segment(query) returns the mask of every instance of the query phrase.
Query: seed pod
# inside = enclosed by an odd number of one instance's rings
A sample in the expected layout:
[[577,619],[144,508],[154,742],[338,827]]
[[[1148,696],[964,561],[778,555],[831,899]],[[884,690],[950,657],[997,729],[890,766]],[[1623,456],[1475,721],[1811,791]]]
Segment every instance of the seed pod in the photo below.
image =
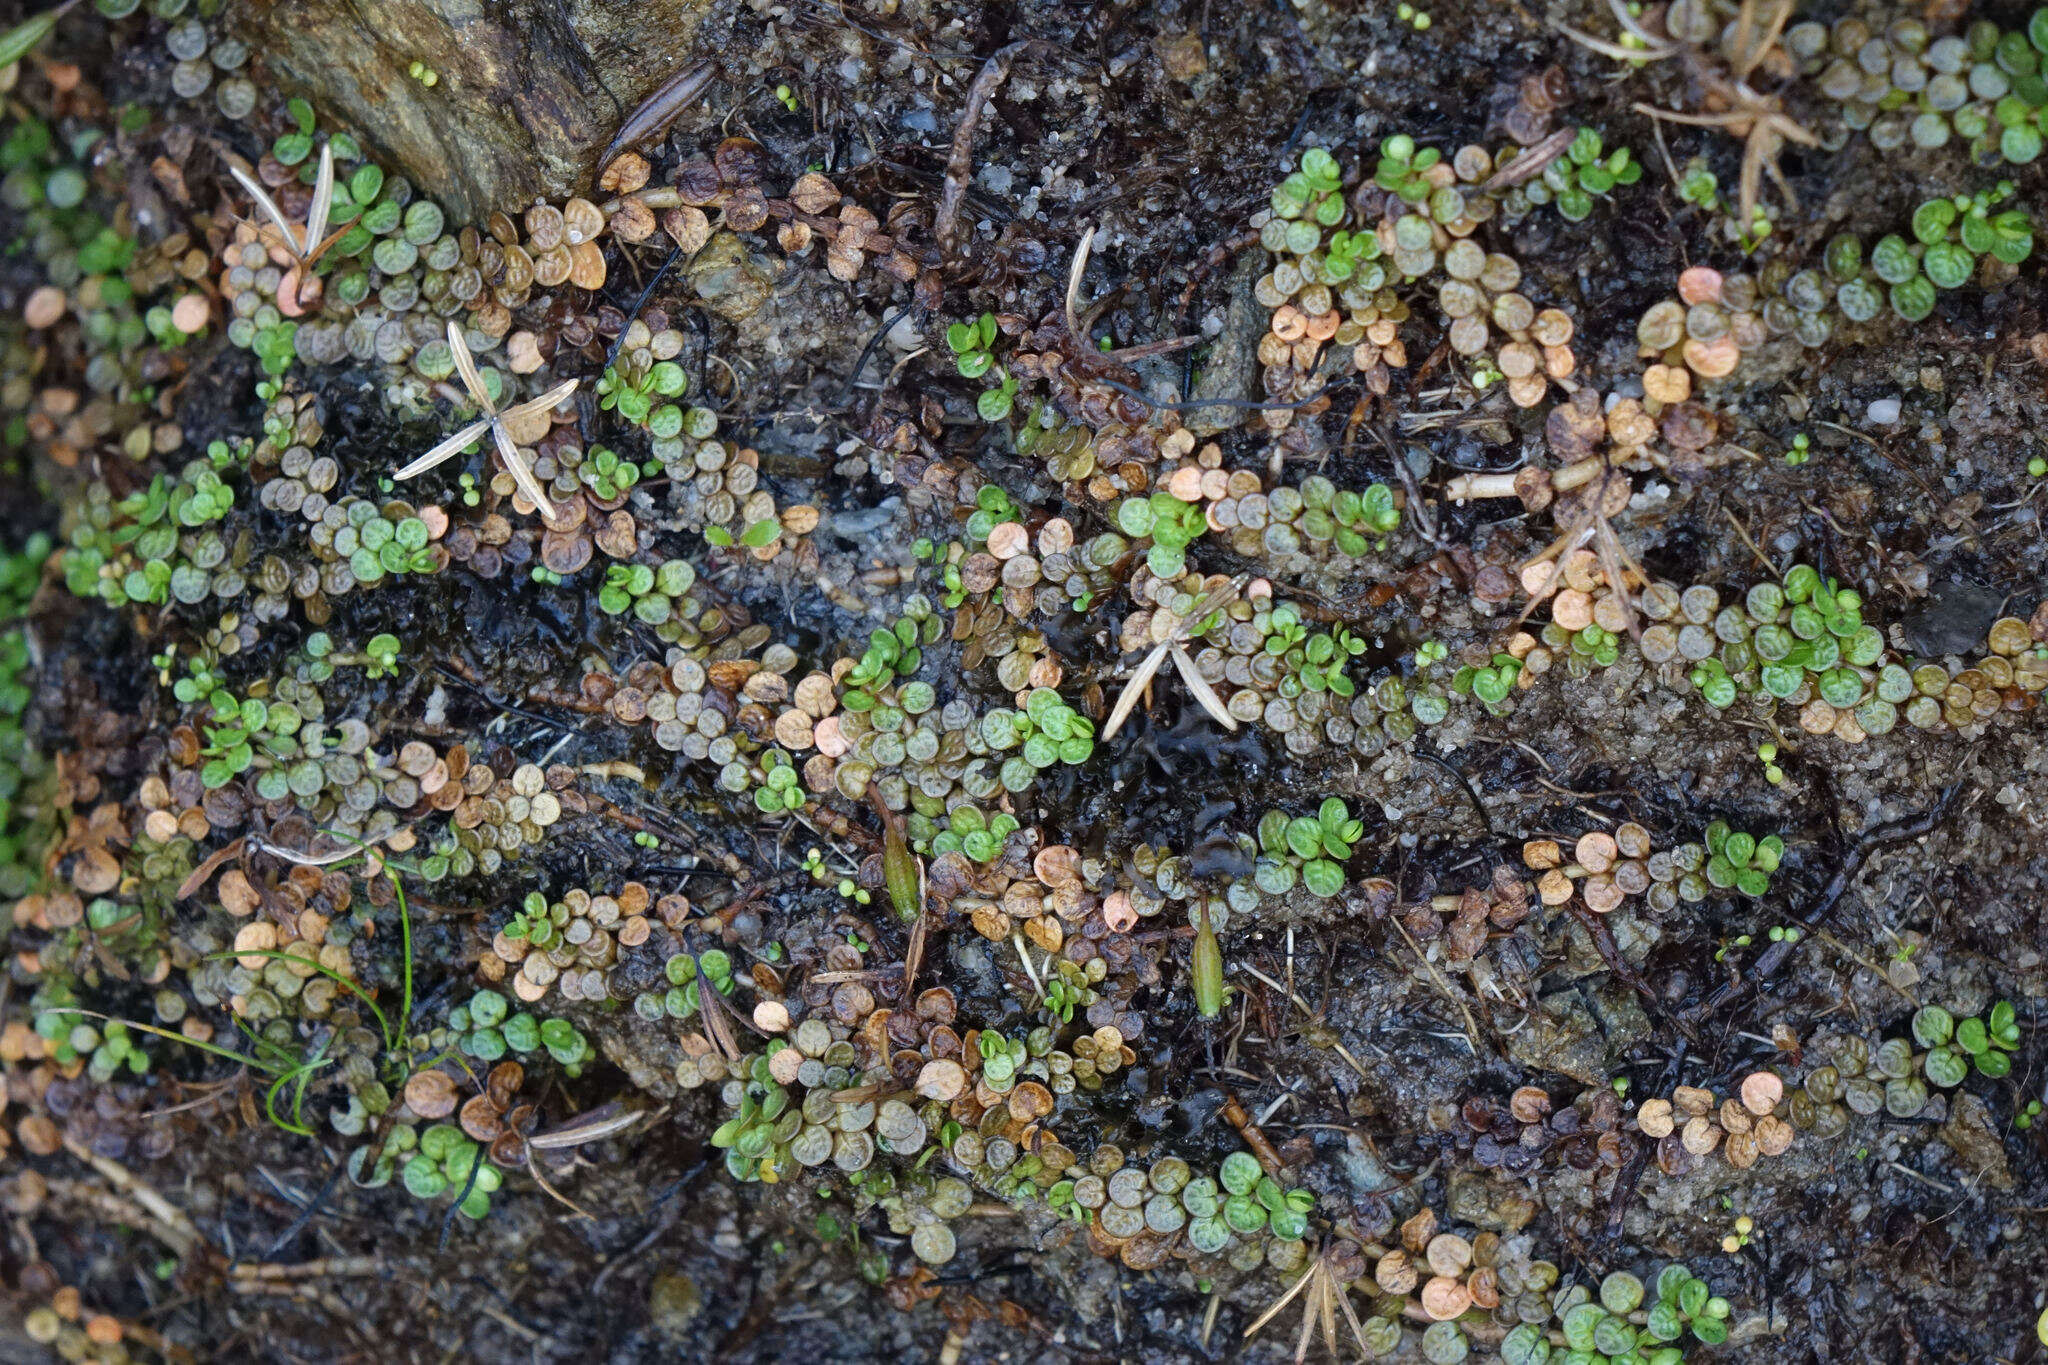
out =
[[1214,1019],[1220,1016],[1225,996],[1221,950],[1209,917],[1206,902],[1197,902],[1197,931],[1193,952],[1193,971],[1195,995],[1199,1013],[1206,1019]]
[[907,922],[918,919],[922,911],[921,874],[917,859],[908,848],[899,823],[892,820],[885,823],[884,855],[883,859],[885,879],[892,903],[900,918]]

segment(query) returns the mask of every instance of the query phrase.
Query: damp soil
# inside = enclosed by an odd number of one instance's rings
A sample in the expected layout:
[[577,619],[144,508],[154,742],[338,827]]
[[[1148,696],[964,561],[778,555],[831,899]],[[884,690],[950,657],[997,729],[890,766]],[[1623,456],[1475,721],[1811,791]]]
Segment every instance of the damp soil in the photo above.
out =
[[[1503,954],[1492,995],[1441,979],[1387,919],[1350,900],[1288,902],[1223,935],[1242,1000],[1215,1024],[1195,1016],[1185,939],[1134,999],[1145,1041],[1129,1081],[1062,1117],[1063,1132],[1210,1160],[1235,1147],[1224,1092],[1312,1155],[1297,1175],[1329,1207],[1403,1216],[1427,1205],[1475,1227],[1527,1226],[1573,1272],[1683,1258],[1737,1304],[1735,1358],[1760,1362],[2027,1359],[2048,1256],[2048,1123],[2024,1133],[2008,1122],[2048,1067],[2048,756],[2038,723],[1999,728],[1973,744],[1907,730],[1861,745],[1789,743],[1774,787],[1755,756],[1761,733],[1665,687],[1627,657],[1615,669],[1533,690],[1502,718],[1464,707],[1412,750],[1301,761],[1260,728],[1224,737],[1174,687],[1087,766],[1039,787],[1019,818],[1116,854],[1144,841],[1184,846],[1305,792],[1342,794],[1366,821],[1353,870],[1389,879],[1404,902],[1476,882],[1530,838],[1623,818],[1680,839],[1712,818],[1783,834],[1789,853],[1768,899],[1609,919],[1638,991],[1568,916],[1545,920]],[[1653,69],[1624,80],[1553,31],[1540,4],[1434,0],[1426,33],[1377,4],[930,4],[713,6],[729,79],[722,101],[787,179],[817,163],[862,197],[937,196],[965,87],[989,54],[1026,35],[1061,49],[1017,62],[978,141],[966,213],[986,275],[949,292],[948,312],[1055,310],[1082,230],[1097,230],[1081,293],[1119,346],[1198,332],[1208,343],[1141,370],[1154,397],[1250,393],[1258,380],[1233,309],[1233,261],[1214,261],[1306,144],[1357,160],[1395,130],[1448,146],[1488,136],[1501,89],[1555,62],[1571,75],[1570,119],[1603,127],[1651,161],[1644,185],[1577,226],[1538,214],[1512,238],[1537,298],[1572,309],[1594,370],[1628,368],[1635,318],[1710,249],[1695,210],[1676,202],[1637,99],[1674,100],[1683,78]],[[1270,1275],[1211,1285],[1097,1259],[1070,1225],[997,1207],[963,1218],[937,1301],[900,1309],[880,1282],[915,1263],[880,1219],[826,1241],[814,1185],[734,1184],[711,1146],[717,1097],[674,1087],[674,1031],[588,1008],[576,1015],[604,1057],[549,1101],[563,1115],[620,1100],[657,1107],[634,1136],[588,1145],[559,1187],[581,1214],[516,1177],[481,1224],[338,1175],[344,1144],[281,1134],[253,1110],[182,1125],[171,1153],[136,1168],[232,1258],[372,1258],[373,1273],[315,1279],[304,1295],[235,1295],[201,1273],[158,1275],[161,1250],[138,1231],[95,1219],[17,1216],[5,1257],[18,1270],[24,1241],[96,1302],[216,1361],[936,1360],[1284,1360],[1294,1317],[1246,1344],[1242,1333],[1275,1293]],[[1666,481],[1615,523],[1647,569],[1677,582],[1746,583],[1798,559],[1867,587],[1874,613],[1941,653],[1966,612],[2028,616],[2048,592],[2038,490],[2024,469],[2048,429],[2048,387],[2025,342],[2044,325],[2035,276],[1998,291],[1961,290],[1924,326],[1790,357],[1722,404],[1758,448],[1692,482]],[[639,765],[648,779],[595,788],[714,870],[686,876],[601,819],[488,877],[442,883],[417,902],[416,982],[424,1006],[466,994],[477,941],[529,889],[641,879],[715,911],[749,888],[728,935],[734,947],[802,949],[853,929],[890,961],[907,945],[889,918],[790,874],[806,836],[765,831],[709,779],[625,728],[532,698],[572,688],[590,657],[621,666],[658,651],[642,629],[597,611],[592,591],[453,572],[339,600],[335,638],[398,632],[420,669],[374,684],[336,678],[328,710],[415,725],[432,693],[439,735],[478,735],[520,757]],[[975,387],[912,355],[939,326],[869,344],[904,300],[807,270],[778,274],[769,305],[738,320],[696,300],[687,276],[658,282],[648,304],[702,320],[687,356],[731,429],[759,448],[779,499],[820,507],[818,576],[850,589],[834,601],[781,560],[708,572],[711,596],[822,662],[892,618],[911,586],[868,582],[958,526],[885,480],[831,473],[840,445],[880,414],[938,409],[943,452],[970,459],[1026,506],[1092,521],[972,412]],[[1998,1118],[1973,1142],[1923,1122],[1875,1121],[1747,1171],[1488,1174],[1454,1138],[1459,1103],[1537,1083],[1561,1098],[1624,1078],[1639,1095],[1730,1081],[1774,1057],[1774,1028],[1899,1030],[1910,994],[1966,1013],[2017,1001],[2026,1037],[2009,1082],[1970,1081]],[[1493,402],[1377,441],[1346,438],[1343,403],[1319,420],[1318,468],[1344,487],[1397,479],[1398,457],[1433,504],[1435,535],[1479,564],[1513,565],[1548,542],[1545,528],[1494,503],[1450,508],[1432,496],[1452,472],[1511,469],[1543,454],[1540,420]],[[1517,610],[1476,601],[1412,513],[1387,550],[1310,589],[1392,666],[1421,639],[1474,640]],[[73,744],[84,708],[122,712],[142,733],[171,719],[147,663],[156,645],[97,610],[61,604],[42,617],[37,726],[52,748]],[[1800,243],[1896,221],[1931,189],[1961,186],[1955,158],[1880,155],[1856,138],[1839,154],[1786,158]],[[385,412],[373,375],[318,370],[331,452],[356,493],[439,430]],[[933,939],[925,971],[988,1025],[1029,1024],[1016,956],[959,925]],[[195,444],[259,426],[248,357],[219,344],[196,356],[180,415]],[[1711,1008],[1715,989],[1745,980],[1771,927],[1804,918],[1874,830],[1939,809],[1928,834],[1879,848],[1776,977]],[[1059,633],[1069,681],[1114,690],[1124,662],[1098,618]],[[60,472],[2,509],[10,538],[55,520],[79,481]],[[1666,127],[1670,158],[1707,154],[1732,182],[1738,146],[1715,132]],[[162,99],[160,63],[140,53],[110,60],[108,83]],[[650,245],[612,276],[625,307],[662,261]],[[718,120],[692,112],[669,133],[673,153],[715,141]],[[1443,397],[1397,376],[1391,412],[1429,412]],[[255,520],[259,552],[298,544],[283,515]],[[1737,1208],[1763,1230],[1739,1255],[1718,1250]],[[1772,457],[1796,430],[1813,433],[1816,458],[1795,469]],[[1910,938],[1918,983],[1898,986],[1882,970]],[[0,1359],[40,1359],[13,1327],[0,1328]],[[1219,434],[1235,458],[1261,449],[1241,425]],[[767,95],[782,80],[805,92],[800,114]],[[958,676],[958,646],[943,644],[936,676]]]

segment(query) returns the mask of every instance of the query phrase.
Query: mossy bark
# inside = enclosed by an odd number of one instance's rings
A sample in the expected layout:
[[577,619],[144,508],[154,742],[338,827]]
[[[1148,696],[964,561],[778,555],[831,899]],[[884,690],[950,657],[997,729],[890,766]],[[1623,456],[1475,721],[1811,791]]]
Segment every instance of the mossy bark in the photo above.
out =
[[[281,85],[308,98],[322,114],[357,129],[377,154],[458,217],[475,220],[493,209],[515,210],[538,196],[560,197],[590,190],[598,159],[627,115],[662,83],[700,55],[699,28],[710,0],[257,0],[239,8],[244,35]],[[415,61],[436,75],[431,86],[411,74]]]

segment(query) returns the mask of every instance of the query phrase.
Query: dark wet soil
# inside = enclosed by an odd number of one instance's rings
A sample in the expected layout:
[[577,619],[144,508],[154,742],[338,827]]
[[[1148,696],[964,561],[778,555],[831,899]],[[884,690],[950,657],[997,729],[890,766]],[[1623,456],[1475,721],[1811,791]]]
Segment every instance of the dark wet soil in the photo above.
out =
[[[1473,883],[1530,839],[1623,818],[1683,839],[1714,818],[1783,835],[1789,854],[1768,899],[1612,918],[1644,993],[1624,985],[1568,916],[1502,950],[1497,992],[1444,982],[1387,920],[1303,898],[1225,936],[1247,1003],[1212,1025],[1196,1018],[1184,945],[1138,995],[1147,1048],[1125,1086],[1068,1123],[1083,1135],[1213,1160],[1238,1144],[1219,1112],[1226,1091],[1311,1155],[1298,1174],[1326,1203],[1405,1215],[1428,1205],[1478,1227],[1527,1226],[1560,1263],[1591,1272],[1682,1257],[1733,1300],[1746,1342],[1721,1354],[1761,1362],[2039,1360],[2030,1330],[2048,1280],[2048,1126],[2013,1128],[2015,1105],[2042,1094],[2048,969],[2048,759],[2038,722],[1967,741],[1906,730],[1857,748],[1819,740],[1786,751],[1781,785],[1762,781],[1755,730],[1707,710],[1626,658],[1613,670],[1533,691],[1505,718],[1464,708],[1409,753],[1295,760],[1261,729],[1225,743],[1174,690],[1088,766],[1039,787],[1019,817],[1070,843],[1195,845],[1213,827],[1307,792],[1342,794],[1366,821],[1354,868],[1391,880],[1404,903]],[[32,1261],[207,1361],[1284,1360],[1294,1315],[1248,1345],[1241,1334],[1277,1291],[1271,1275],[1216,1286],[1096,1259],[1068,1223],[1000,1209],[965,1219],[937,1300],[903,1311],[879,1285],[916,1264],[880,1219],[828,1241],[814,1185],[735,1185],[708,1141],[716,1096],[673,1087],[674,1042],[630,1013],[585,1012],[605,1059],[550,1098],[562,1115],[648,1090],[661,1109],[640,1133],[583,1147],[560,1202],[517,1178],[483,1224],[336,1176],[345,1145],[279,1133],[247,1103],[175,1117],[169,1154],[134,1167],[232,1261],[365,1260],[294,1295],[233,1293],[197,1261],[179,1270],[138,1230],[55,1207],[9,1211],[7,1283]],[[1081,294],[1107,303],[1095,328],[1122,345],[1224,327],[1232,266],[1211,263],[1306,144],[1358,161],[1396,130],[1447,146],[1486,136],[1497,91],[1554,62],[1571,74],[1570,117],[1639,150],[1654,172],[1580,226],[1537,214],[1511,238],[1538,301],[1572,309],[1593,370],[1632,363],[1634,320],[1689,263],[1735,264],[1675,198],[1636,100],[1674,101],[1683,78],[1655,68],[1623,79],[1547,27],[1541,5],[1437,0],[1421,33],[1378,4],[841,5],[714,6],[729,78],[717,109],[762,144],[784,182],[815,163],[863,198],[937,196],[964,88],[988,55],[1021,36],[1048,38],[1062,55],[1020,61],[991,106],[965,211],[986,273],[952,287],[947,316],[997,308],[1035,318],[1059,306],[1075,241],[1097,230]],[[1951,293],[1930,321],[1788,357],[1718,405],[1759,452],[1616,519],[1646,569],[1677,582],[1750,583],[1759,551],[1872,587],[1870,613],[1924,653],[1967,652],[1996,615],[2029,616],[2048,592],[2033,455],[2048,452],[2048,387],[2026,341],[2043,327],[2038,269],[2002,290]],[[727,851],[758,885],[730,938],[797,948],[848,922],[840,897],[787,872],[806,835],[766,832],[710,781],[630,731],[542,703],[508,715],[500,702],[572,687],[591,657],[621,667],[657,651],[638,628],[597,612],[592,590],[453,572],[341,600],[336,638],[400,633],[412,659],[461,665],[474,687],[440,673],[334,685],[330,712],[399,718],[443,689],[446,734],[492,731],[513,753],[643,766],[650,783],[601,788],[672,835],[658,853],[599,821],[490,877],[442,884],[418,906],[418,992],[431,1005],[465,995],[478,947],[525,890],[640,878],[718,909],[732,883],[664,871],[695,850]],[[2026,1034],[2009,1082],[1970,1082],[1995,1113],[1994,1169],[1970,1162],[1924,1123],[1877,1119],[1749,1171],[1487,1174],[1456,1139],[1458,1104],[1537,1083],[1562,1099],[1621,1077],[1640,1095],[1732,1080],[1774,1057],[1773,1030],[1900,1032],[1914,997],[1967,1013],[2013,999]],[[761,450],[779,500],[823,509],[816,580],[909,565],[912,539],[956,535],[956,523],[880,478],[825,472],[875,414],[938,405],[942,445],[1034,508],[1092,518],[971,414],[975,387],[887,342],[855,377],[854,360],[904,300],[871,278],[846,287],[813,268],[780,281],[771,310],[738,323],[707,315],[705,381],[726,425]],[[40,615],[39,738],[55,753],[97,709],[169,724],[148,660],[159,644],[66,597]],[[1956,157],[1881,155],[1856,138],[1840,153],[1786,158],[1801,204],[1786,229],[1809,250],[1844,226],[1881,232],[1931,191],[1976,184]],[[1366,591],[1435,557],[1412,515],[1387,551],[1327,591],[1386,664],[1429,637],[1465,642],[1512,618],[1434,576],[1369,608]],[[854,587],[866,614],[830,600],[787,565],[712,571],[710,591],[821,663],[892,617],[908,586]],[[1395,436],[1427,492],[1456,470],[1509,469],[1543,452],[1540,417],[1496,404]],[[386,415],[366,373],[321,370],[329,445],[356,493],[438,431]],[[960,927],[933,942],[928,970],[989,1026],[1028,1026],[1014,959]],[[258,429],[249,357],[217,342],[198,355],[178,412],[193,443]],[[1746,981],[1772,928],[1807,916],[1873,829],[1941,807],[1927,835],[1877,850],[1776,977],[1709,1009],[1715,988]],[[1504,503],[1435,508],[1441,540],[1511,567],[1550,534]],[[79,494],[79,472],[14,464],[0,517],[13,544]],[[1320,419],[1318,467],[1343,487],[1396,479],[1387,448],[1343,437],[1344,404]],[[1117,687],[1114,642],[1081,626],[1058,642],[1072,682]],[[92,71],[113,98],[164,98],[156,53]],[[1673,160],[1704,152],[1732,183],[1739,146],[1711,131],[1666,127]],[[646,245],[612,275],[623,308],[664,254]],[[693,111],[669,135],[677,154],[715,142],[718,120]],[[859,920],[885,961],[905,950],[904,934],[877,912]],[[282,634],[236,664],[259,676],[296,641]],[[1737,1211],[1761,1230],[1739,1255],[1718,1249]],[[1769,455],[1808,430],[1816,458],[1794,469]],[[1918,981],[1903,988],[1881,972],[1908,940]],[[300,533],[271,512],[252,527],[266,549]],[[1439,406],[1400,377],[1389,414]],[[1186,376],[1163,361],[1144,380],[1177,398]],[[45,1359],[9,1325],[0,1360]],[[691,295],[672,279],[651,300],[682,315]],[[0,300],[13,313],[33,279],[8,275]],[[1262,448],[1244,428],[1223,435],[1234,458]],[[772,98],[778,81],[803,91],[801,115]],[[0,1003],[34,989],[17,964]],[[1197,383],[1225,347],[1194,351]],[[1252,980],[1292,982],[1300,1005]]]

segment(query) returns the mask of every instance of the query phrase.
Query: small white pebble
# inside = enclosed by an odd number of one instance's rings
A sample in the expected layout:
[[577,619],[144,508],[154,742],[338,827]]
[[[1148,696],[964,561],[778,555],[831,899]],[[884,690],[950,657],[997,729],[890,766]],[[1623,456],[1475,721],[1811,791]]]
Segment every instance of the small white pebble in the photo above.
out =
[[1901,400],[1895,397],[1873,400],[1867,408],[1867,419],[1875,425],[1888,426],[1897,422],[1901,414]]
[[906,352],[915,350],[924,344],[923,336],[910,309],[906,308],[893,322],[888,334],[888,342],[895,349]]

